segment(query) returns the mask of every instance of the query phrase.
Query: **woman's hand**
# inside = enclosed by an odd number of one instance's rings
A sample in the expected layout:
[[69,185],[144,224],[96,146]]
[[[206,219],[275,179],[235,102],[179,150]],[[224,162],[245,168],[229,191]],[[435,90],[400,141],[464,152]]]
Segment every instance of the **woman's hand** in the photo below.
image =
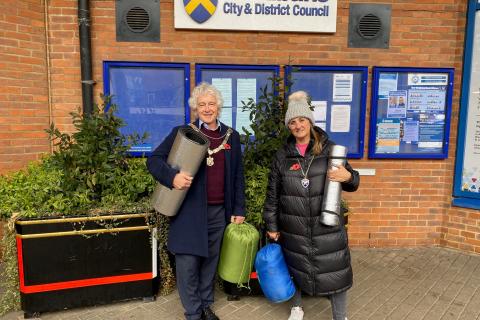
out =
[[180,172],[176,174],[173,181],[173,187],[178,190],[184,190],[189,188],[190,187],[193,180],[193,177],[190,176],[184,172]]
[[231,223],[240,224],[244,222],[245,218],[244,216],[231,216]]
[[340,182],[340,183],[349,181],[352,179],[352,175],[344,166],[340,165],[338,166],[334,166],[330,169],[328,170],[327,175],[328,177],[331,181]]
[[277,241],[278,240],[280,236],[280,232],[271,232],[267,231],[267,236],[271,239],[275,241]]

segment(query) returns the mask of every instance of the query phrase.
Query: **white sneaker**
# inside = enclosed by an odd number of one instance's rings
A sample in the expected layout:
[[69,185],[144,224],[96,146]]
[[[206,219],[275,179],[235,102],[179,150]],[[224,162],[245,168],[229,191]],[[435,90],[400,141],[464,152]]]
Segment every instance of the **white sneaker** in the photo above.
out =
[[299,306],[296,306],[291,308],[291,313],[288,319],[289,320],[303,320],[304,313],[303,308]]

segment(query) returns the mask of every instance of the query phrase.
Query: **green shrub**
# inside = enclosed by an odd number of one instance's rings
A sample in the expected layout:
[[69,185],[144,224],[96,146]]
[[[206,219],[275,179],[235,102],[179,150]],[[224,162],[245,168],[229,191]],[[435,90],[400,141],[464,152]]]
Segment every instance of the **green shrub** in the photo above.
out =
[[15,213],[25,217],[35,217],[41,215],[47,215],[53,212],[62,212],[66,207],[70,208],[72,204],[67,204],[67,200],[62,195],[62,182],[63,172],[51,164],[51,158],[45,158],[41,161],[32,163],[25,169],[6,176],[0,176],[0,217],[3,219],[9,218]]
[[245,189],[246,197],[247,221],[252,224],[258,228],[263,224],[263,220],[262,216],[266,193],[270,168],[258,165],[252,165],[254,166],[245,171],[245,177],[246,185]]
[[[140,142],[146,137],[135,134],[125,136],[119,131],[124,125],[123,120],[115,115],[117,109],[116,105],[112,104],[109,97],[102,96],[103,102],[101,106],[95,105],[91,114],[81,114],[77,112],[71,112],[73,123],[76,130],[73,134],[61,133],[53,124],[47,131],[57,148],[52,157],[52,162],[63,171],[62,188],[69,198],[74,198],[79,195],[86,196],[90,201],[99,202],[105,193],[110,194],[111,190],[117,188],[118,178],[128,172],[127,153],[131,146]],[[136,191],[131,189],[133,197]],[[108,110],[104,111],[108,105]]]
[[246,183],[246,193],[247,221],[260,229],[263,224],[263,220],[262,215],[268,181],[268,176],[273,157],[279,148],[284,144],[289,133],[284,124],[284,117],[287,107],[284,97],[284,92],[283,79],[280,77],[274,77],[270,79],[270,85],[263,88],[260,96],[257,102],[252,99],[245,103],[242,110],[250,112],[251,127],[252,133],[243,128],[244,134],[241,139],[244,149],[243,158]]

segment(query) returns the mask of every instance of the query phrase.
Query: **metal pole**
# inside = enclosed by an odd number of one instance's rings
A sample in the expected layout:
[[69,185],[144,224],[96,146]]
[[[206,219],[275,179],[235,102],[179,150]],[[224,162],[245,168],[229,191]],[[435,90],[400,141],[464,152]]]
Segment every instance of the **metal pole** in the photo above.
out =
[[92,65],[91,48],[90,25],[90,17],[89,0],[78,0],[78,20],[79,28],[80,48],[81,70],[82,96],[83,108],[84,114],[91,114],[93,110],[93,86],[95,82],[92,78]]

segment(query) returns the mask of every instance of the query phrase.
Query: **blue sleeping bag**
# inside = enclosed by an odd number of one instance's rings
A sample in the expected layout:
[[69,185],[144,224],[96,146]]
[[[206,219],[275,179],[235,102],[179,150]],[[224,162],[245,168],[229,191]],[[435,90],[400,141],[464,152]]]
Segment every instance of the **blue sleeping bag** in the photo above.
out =
[[259,282],[266,298],[274,303],[278,303],[286,301],[292,298],[295,293],[295,287],[289,273],[280,245],[275,243],[268,244],[258,251],[255,261],[255,266]]

